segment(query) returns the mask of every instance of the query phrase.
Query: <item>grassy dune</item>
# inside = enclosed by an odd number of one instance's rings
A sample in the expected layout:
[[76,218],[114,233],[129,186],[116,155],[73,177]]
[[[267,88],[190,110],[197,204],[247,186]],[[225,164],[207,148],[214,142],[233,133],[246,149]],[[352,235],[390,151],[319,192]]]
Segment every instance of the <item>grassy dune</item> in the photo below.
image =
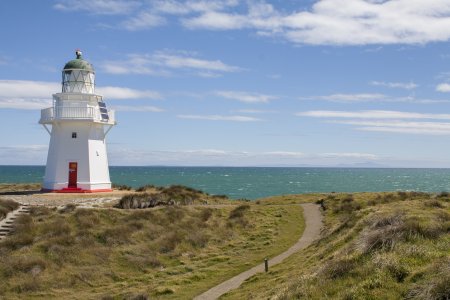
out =
[[43,207],[33,208],[30,215],[20,218],[14,234],[0,243],[0,298],[13,299],[33,298],[82,299],[131,299],[145,295],[153,299],[188,299],[232,276],[262,261],[266,257],[282,252],[297,240],[303,229],[302,209],[297,205],[263,205],[253,204],[219,205],[205,206],[164,206],[157,209],[83,209],[70,205],[60,211]]
[[[450,199],[447,193],[436,195],[400,192],[398,193],[361,193],[352,195],[342,194],[334,194],[322,197],[325,208],[325,229],[320,240],[304,251],[292,256],[282,264],[272,268],[268,274],[261,274],[251,278],[240,288],[225,295],[222,299],[450,299]],[[319,195],[299,195],[274,197],[259,201],[263,205],[273,203],[295,203],[317,199]]]

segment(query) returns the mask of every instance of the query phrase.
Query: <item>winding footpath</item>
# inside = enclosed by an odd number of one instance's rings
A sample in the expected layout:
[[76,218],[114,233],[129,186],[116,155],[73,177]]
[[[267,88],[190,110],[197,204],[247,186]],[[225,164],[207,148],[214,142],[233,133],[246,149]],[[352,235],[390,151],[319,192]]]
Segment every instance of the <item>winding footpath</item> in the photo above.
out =
[[[286,251],[273,258],[269,259],[269,265],[273,266],[282,262],[286,258],[302,249],[306,248],[308,246],[319,237],[322,226],[322,217],[318,205],[310,203],[302,204],[305,222],[305,229],[300,239],[290,248]],[[216,299],[228,292],[239,287],[244,281],[252,276],[265,270],[264,263],[262,263],[214,287],[202,294],[194,298],[196,300],[205,300]]]

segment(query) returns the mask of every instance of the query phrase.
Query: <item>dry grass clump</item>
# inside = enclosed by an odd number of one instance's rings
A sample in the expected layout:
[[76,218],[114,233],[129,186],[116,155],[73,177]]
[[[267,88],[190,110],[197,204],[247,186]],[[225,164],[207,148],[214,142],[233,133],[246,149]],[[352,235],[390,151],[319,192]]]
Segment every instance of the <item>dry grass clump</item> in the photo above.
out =
[[208,195],[203,192],[189,187],[177,185],[166,187],[155,187],[152,185],[147,185],[137,189],[137,193],[123,196],[115,207],[119,208],[128,209],[146,208],[158,206],[175,205],[188,205],[192,204],[197,200],[201,200]]
[[129,191],[133,189],[131,186],[120,184],[114,184],[113,182],[112,187],[113,189],[120,190],[124,190]]
[[140,194],[132,194],[123,196],[115,207],[125,209],[140,209],[147,208],[164,205],[174,205],[175,203],[174,201],[166,199],[165,197],[159,194],[138,193]]
[[397,243],[419,238],[435,239],[446,232],[446,228],[442,223],[436,222],[427,222],[414,216],[408,216],[400,212],[387,215],[381,215],[377,214],[370,218],[367,223],[367,227],[361,235],[358,242],[359,248],[364,254],[377,250],[385,250],[389,251],[393,250]]
[[323,276],[328,279],[334,279],[342,277],[346,275],[350,275],[350,273],[357,265],[357,263],[354,257],[342,257],[344,258],[335,259],[328,261],[321,269],[319,273],[322,277]]
[[430,199],[432,200],[428,200],[424,202],[424,206],[434,208],[443,208],[445,207],[443,203],[440,201],[436,199]]
[[450,193],[446,191],[444,191],[440,192],[438,195],[437,193],[437,198],[448,198],[450,197]]
[[230,212],[228,219],[228,226],[232,227],[233,225],[238,224],[243,227],[247,226],[248,222],[245,217],[245,212],[249,210],[250,209],[250,205],[246,204],[242,204],[237,207]]
[[434,299],[441,300],[450,299],[450,257],[445,257],[432,264],[424,273],[419,273],[416,277],[421,277],[426,279],[419,283],[413,285],[408,291],[405,298],[408,299],[424,299],[422,300]]
[[12,200],[2,199],[0,199],[0,220],[6,217],[7,214],[12,211],[18,208],[20,204]]

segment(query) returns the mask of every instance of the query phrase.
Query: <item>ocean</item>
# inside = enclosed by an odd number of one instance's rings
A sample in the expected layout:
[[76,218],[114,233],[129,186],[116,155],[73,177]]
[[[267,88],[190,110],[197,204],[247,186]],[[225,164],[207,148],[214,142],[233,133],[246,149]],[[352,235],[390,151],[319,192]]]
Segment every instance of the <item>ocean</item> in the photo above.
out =
[[[137,187],[147,184],[160,185],[165,186],[175,184],[180,184],[199,189],[211,194],[227,195],[232,198],[256,199],[273,195],[326,192],[350,192],[411,191],[435,192],[450,191],[450,169],[423,169],[379,168],[306,168],[268,167],[122,167],[110,167],[110,176],[113,183]],[[20,183],[41,182],[44,175],[45,166],[0,166],[0,183]]]

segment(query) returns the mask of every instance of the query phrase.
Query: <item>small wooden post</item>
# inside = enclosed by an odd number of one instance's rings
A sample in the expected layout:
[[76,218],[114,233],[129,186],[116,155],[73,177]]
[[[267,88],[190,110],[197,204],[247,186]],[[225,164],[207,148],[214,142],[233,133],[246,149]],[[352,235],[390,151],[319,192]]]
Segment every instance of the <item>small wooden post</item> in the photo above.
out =
[[268,272],[269,268],[268,263],[268,258],[266,258],[264,259],[265,267],[265,272]]

